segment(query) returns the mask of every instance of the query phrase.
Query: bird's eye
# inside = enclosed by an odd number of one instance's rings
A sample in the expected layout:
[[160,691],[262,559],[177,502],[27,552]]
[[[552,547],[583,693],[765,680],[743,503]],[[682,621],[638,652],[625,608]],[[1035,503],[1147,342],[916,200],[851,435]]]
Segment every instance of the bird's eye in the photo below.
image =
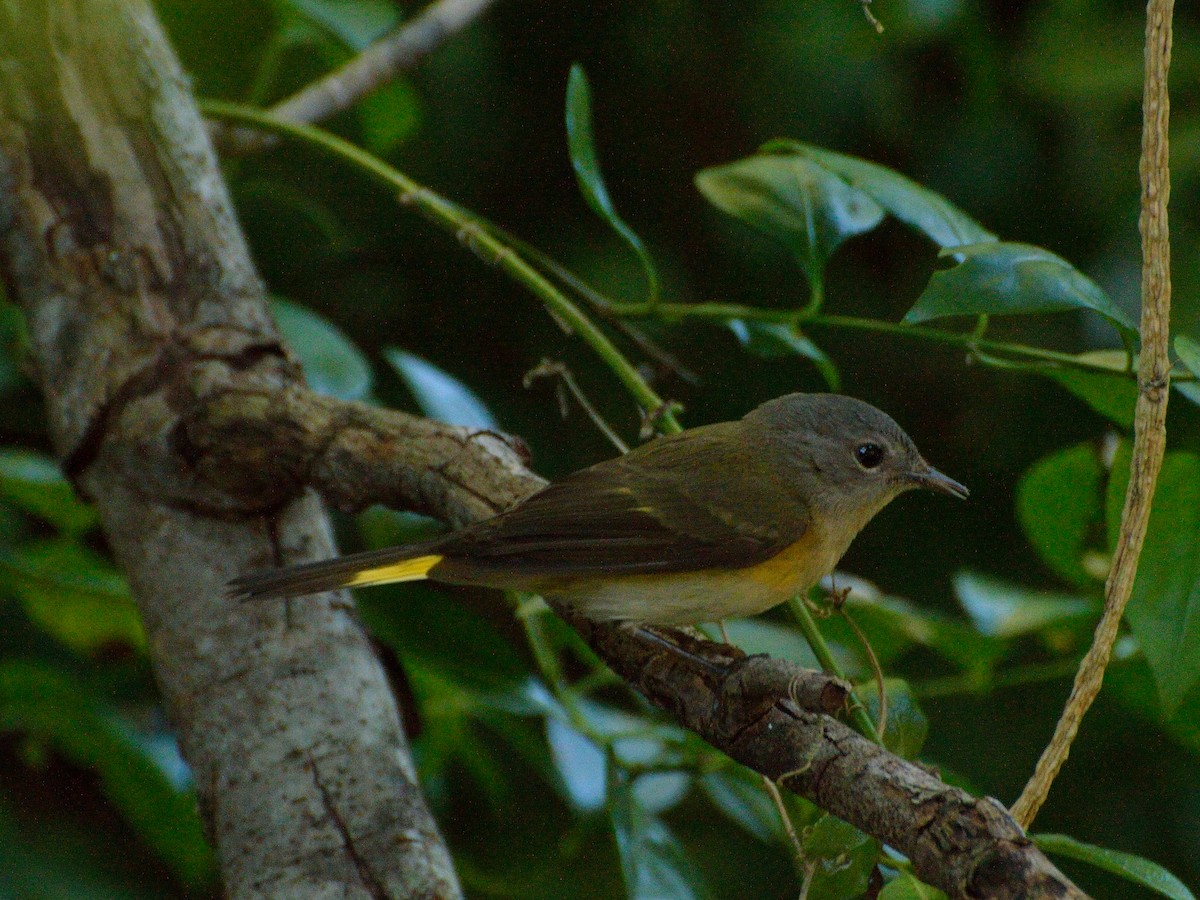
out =
[[865,443],[856,447],[854,454],[857,461],[863,468],[872,469],[876,467],[882,462],[885,455],[885,451],[880,445],[873,443]]

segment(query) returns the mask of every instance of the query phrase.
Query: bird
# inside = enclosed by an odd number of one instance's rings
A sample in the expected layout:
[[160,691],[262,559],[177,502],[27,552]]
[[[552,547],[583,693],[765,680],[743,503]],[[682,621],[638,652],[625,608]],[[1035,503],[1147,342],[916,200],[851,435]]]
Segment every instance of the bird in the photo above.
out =
[[861,529],[897,495],[918,488],[966,499],[969,489],[928,464],[909,436],[890,416],[864,401],[836,394],[793,393],[765,402],[738,420],[705,425],[653,439],[621,456],[572,473],[493,517],[432,540],[244,575],[230,582],[230,595],[242,599],[285,598],[351,587],[420,580],[525,591],[556,599],[592,620],[654,626],[689,626],[758,614],[805,591],[830,574]]

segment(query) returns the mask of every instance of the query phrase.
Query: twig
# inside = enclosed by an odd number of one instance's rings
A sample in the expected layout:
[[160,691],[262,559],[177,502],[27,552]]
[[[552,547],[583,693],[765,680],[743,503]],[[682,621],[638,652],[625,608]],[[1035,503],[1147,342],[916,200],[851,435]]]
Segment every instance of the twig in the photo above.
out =
[[[270,108],[271,114],[283,120],[295,123],[317,123],[349,108],[366,96],[422,62],[447,39],[457,33],[489,8],[497,0],[438,0],[429,5],[415,18],[402,24],[341,66]],[[274,142],[274,137],[250,129],[239,129],[221,138],[222,149],[228,152],[243,154],[263,149]]]
[[[560,379],[558,386],[560,391],[564,385],[591,420],[621,454],[629,453],[629,447],[593,405],[581,389],[570,370],[564,363],[544,358],[538,365],[525,374],[523,381],[524,387],[529,388],[536,380],[549,377]],[[564,396],[562,405],[564,418],[568,412]]]
[[786,837],[792,849],[796,867],[804,871],[810,864],[805,855],[803,845],[795,828],[780,791],[774,781],[764,775],[760,777],[764,788],[770,797],[774,804]]
[[1142,192],[1140,225],[1143,253],[1141,338],[1142,348],[1138,371],[1139,392],[1135,417],[1135,434],[1130,477],[1113,564],[1106,586],[1105,607],[1091,647],[1082,661],[1070,695],[1053,736],[1012,811],[1018,822],[1027,829],[1048,794],[1051,784],[1065,762],[1082,718],[1099,691],[1125,607],[1133,589],[1139,556],[1145,538],[1156,482],[1165,451],[1167,410],[1171,364],[1168,355],[1170,295],[1170,253],[1167,209],[1170,189],[1168,158],[1169,97],[1167,79],[1171,53],[1173,0],[1149,0],[1147,12],[1141,170]]
[[453,203],[374,156],[349,142],[315,127],[283,121],[265,112],[248,107],[215,101],[203,101],[200,106],[206,115],[248,125],[297,140],[328,153],[396,191],[398,202],[403,206],[410,206],[436,225],[449,233],[486,263],[500,269],[534,294],[561,325],[581,337],[613,372],[646,413],[654,416],[663,431],[674,433],[682,430],[671,405],[657,394],[602,330],[515,248],[496,237],[487,226]]
[[[839,678],[845,677],[841,668],[820,631],[803,596],[798,596],[791,599],[788,603],[789,608],[818,661],[826,672]],[[855,693],[851,692],[849,710],[852,723],[859,732],[876,744],[883,746],[882,735],[869,715],[866,707]]]

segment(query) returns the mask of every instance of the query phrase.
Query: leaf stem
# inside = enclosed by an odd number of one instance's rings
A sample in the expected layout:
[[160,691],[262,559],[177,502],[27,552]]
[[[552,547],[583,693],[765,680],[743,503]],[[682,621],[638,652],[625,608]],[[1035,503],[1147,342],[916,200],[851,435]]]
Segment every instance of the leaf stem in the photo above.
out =
[[[790,600],[788,605],[802,632],[822,668],[828,673],[845,681],[846,676],[820,631],[804,597],[799,595]],[[850,718],[858,731],[877,744],[883,745],[882,739],[865,706],[855,692],[851,691],[849,710]]]
[[[1069,353],[991,339],[984,339],[978,328],[971,334],[864,317],[818,313],[812,314],[804,310],[772,309],[726,302],[676,303],[663,302],[653,307],[640,303],[610,303],[602,309],[608,314],[625,319],[652,317],[667,322],[696,319],[723,323],[735,319],[810,327],[822,327],[873,332],[1001,354],[1023,359],[1126,378],[1135,378],[1137,373],[1126,366],[1118,366]],[[1173,381],[1190,381],[1196,378],[1184,373],[1172,377]]]
[[669,433],[682,430],[671,406],[655,392],[603,331],[514,248],[500,240],[489,228],[459,207],[366,151],[328,132],[313,126],[283,121],[263,111],[237,104],[208,100],[199,104],[204,115],[255,127],[308,144],[342,160],[397,192],[400,205],[412,207],[451,235],[487,263],[499,268],[535,295],[566,330],[578,334],[609,367],[640,406]]

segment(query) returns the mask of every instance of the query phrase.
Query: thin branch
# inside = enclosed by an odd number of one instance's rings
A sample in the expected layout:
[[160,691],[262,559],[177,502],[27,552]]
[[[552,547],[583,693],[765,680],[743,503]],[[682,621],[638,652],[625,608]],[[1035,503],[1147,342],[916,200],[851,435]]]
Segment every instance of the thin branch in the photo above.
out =
[[1027,828],[1042,805],[1057,774],[1065,762],[1083,716],[1099,692],[1125,607],[1131,595],[1150,516],[1151,505],[1165,450],[1171,363],[1168,356],[1170,298],[1170,257],[1168,211],[1170,185],[1168,161],[1169,96],[1167,79],[1171,53],[1173,0],[1150,0],[1147,9],[1141,172],[1142,192],[1140,225],[1143,253],[1141,338],[1142,348],[1138,371],[1139,394],[1135,413],[1135,434],[1130,477],[1112,569],[1106,585],[1105,608],[1092,645],[1082,661],[1061,719],[1033,774],[1012,809],[1017,821]]
[[[744,320],[804,327],[832,328],[880,333],[905,338],[960,347],[970,351],[984,351],[991,354],[1006,355],[1027,361],[1133,379],[1137,373],[1124,364],[1116,365],[1074,354],[1015,343],[982,338],[978,332],[966,333],[864,317],[829,314],[810,314],[802,310],[772,309],[733,303],[705,302],[701,303],[661,303],[652,309],[643,304],[608,304],[602,311],[621,320],[652,318],[668,322],[676,322],[688,319],[724,323],[734,320]],[[1194,381],[1196,376],[1183,372],[1173,376],[1174,381]]]
[[534,294],[564,329],[581,337],[613,372],[646,414],[654,416],[664,431],[675,432],[682,430],[670,404],[657,394],[602,330],[515,248],[505,243],[461,208],[371,154],[332,134],[310,126],[284,122],[264,112],[235,104],[207,101],[201,104],[206,115],[249,125],[298,140],[328,152],[396,191],[399,204],[413,208],[434,224],[451,234],[486,263],[500,269]]
[[[420,64],[449,37],[455,35],[487,10],[497,0],[439,0],[429,5],[415,18],[402,24],[341,66],[271,108],[271,114],[283,120],[295,123],[317,123],[344,111],[385,84]],[[240,129],[221,137],[222,150],[243,154],[263,149],[273,143],[272,137],[254,130]]]

